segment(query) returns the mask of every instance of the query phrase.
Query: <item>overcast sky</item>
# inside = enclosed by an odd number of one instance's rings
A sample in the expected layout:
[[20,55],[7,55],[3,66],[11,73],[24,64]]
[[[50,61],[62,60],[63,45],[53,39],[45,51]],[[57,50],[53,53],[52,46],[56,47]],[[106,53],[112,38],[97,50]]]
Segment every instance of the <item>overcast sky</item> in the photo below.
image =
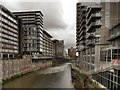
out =
[[42,12],[44,15],[44,29],[48,32],[53,36],[53,38],[61,40],[64,40],[65,44],[65,49],[69,48],[70,47],[75,47],[76,45],[75,46],[76,38],[76,6],[77,0],[2,0],[2,3],[1,0],[0,1],[2,5],[3,5],[8,9],[11,11],[25,11],[34,10],[38,10],[42,11]]

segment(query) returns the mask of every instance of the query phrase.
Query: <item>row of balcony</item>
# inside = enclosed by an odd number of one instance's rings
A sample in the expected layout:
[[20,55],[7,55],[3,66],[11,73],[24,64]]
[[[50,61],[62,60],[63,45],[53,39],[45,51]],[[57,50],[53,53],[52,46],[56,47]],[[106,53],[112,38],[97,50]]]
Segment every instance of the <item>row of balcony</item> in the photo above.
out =
[[95,21],[97,22],[91,22],[91,23],[88,27],[87,32],[95,32],[96,28],[100,28],[102,24],[101,23],[100,21]]
[[81,41],[86,39],[86,36],[84,35],[80,37],[79,40]]
[[80,44],[85,45],[86,44],[85,39],[83,36],[82,39],[77,39],[76,42],[76,46],[78,46]]
[[95,4],[97,5],[90,6],[87,10],[88,14],[87,15],[87,20],[90,16],[92,12],[93,13],[101,11],[102,7],[100,4]]
[[86,20],[84,19],[80,21],[82,22],[78,25],[81,26],[86,24]]
[[78,45],[80,46],[77,46],[77,52],[79,52],[86,49],[86,46],[82,45]]
[[94,39],[92,40],[87,40],[86,42],[87,46],[94,46],[95,44],[95,40]]
[[89,39],[95,38],[95,33],[87,33],[87,34],[86,38]]
[[84,36],[86,32],[87,31],[83,30],[80,32],[81,31],[76,32],[76,35],[77,39],[81,37],[83,34]]
[[86,26],[84,25],[82,25],[79,31],[79,33],[83,30],[87,29],[86,28]]
[[79,35],[80,36],[85,35],[85,30],[82,30]]
[[[77,30],[76,34],[77,32],[77,36],[81,34],[83,34],[83,33],[85,30],[86,29],[85,25],[83,26],[81,26],[81,28]],[[82,32],[82,31],[83,31],[83,32]]]
[[101,17],[101,13],[93,13],[87,21],[88,21],[87,24],[87,26],[89,26],[91,22],[98,20],[100,20],[102,16]]

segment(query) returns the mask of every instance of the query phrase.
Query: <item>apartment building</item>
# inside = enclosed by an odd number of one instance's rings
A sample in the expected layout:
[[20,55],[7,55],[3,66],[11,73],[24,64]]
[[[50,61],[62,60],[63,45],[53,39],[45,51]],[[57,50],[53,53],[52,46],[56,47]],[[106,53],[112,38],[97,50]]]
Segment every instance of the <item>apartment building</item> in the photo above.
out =
[[32,55],[38,54],[42,54],[43,48],[42,49],[43,45],[42,47],[43,39],[42,37],[43,33],[43,15],[41,11],[28,11],[24,12],[13,12],[13,14],[20,18],[21,20],[22,18],[23,26],[23,32],[22,30],[23,36],[22,35],[23,39],[23,54],[34,54]]
[[84,67],[88,70],[91,70],[99,66],[99,65],[104,63],[105,62],[101,62],[100,53],[101,49],[104,48],[108,47],[110,43],[109,43],[107,39],[108,39],[109,35],[109,29],[114,25],[119,22],[119,2],[103,2],[99,3],[77,3],[77,22],[76,27],[77,31],[76,40],[77,51],[79,52],[79,56],[78,58],[82,67]]
[[53,40],[53,56],[55,59],[59,59],[63,58],[64,54],[64,40]]
[[109,30],[110,34],[109,39],[108,37],[108,41],[110,42],[110,44],[108,48],[102,48],[101,51],[101,60],[106,62],[119,63],[120,65],[120,41],[119,43],[120,39],[120,23],[119,23],[114,26]]
[[100,73],[100,71],[96,71],[99,73],[94,73],[92,76],[94,80],[95,80],[106,87],[107,88],[109,89],[114,88],[114,90],[116,90],[120,89],[120,67],[119,69],[120,61],[120,41],[119,43],[120,39],[120,23],[119,23],[115,25],[108,31],[110,32],[110,36],[109,36],[108,40],[110,43],[109,47],[107,48],[102,48],[101,51],[101,60],[107,62],[103,65],[101,65],[102,69]]
[[71,48],[68,49],[68,57],[69,55],[71,59],[76,59],[76,48],[71,47]]
[[51,39],[52,37],[49,33],[44,30],[43,31],[43,36],[42,37],[44,41],[43,46],[43,52],[42,53],[44,57],[53,58],[53,43]]
[[18,25],[18,20],[8,9],[1,5],[0,6],[0,58],[14,58],[18,56],[19,52],[19,43],[18,38],[19,40],[18,36],[19,38],[18,32],[19,34]]

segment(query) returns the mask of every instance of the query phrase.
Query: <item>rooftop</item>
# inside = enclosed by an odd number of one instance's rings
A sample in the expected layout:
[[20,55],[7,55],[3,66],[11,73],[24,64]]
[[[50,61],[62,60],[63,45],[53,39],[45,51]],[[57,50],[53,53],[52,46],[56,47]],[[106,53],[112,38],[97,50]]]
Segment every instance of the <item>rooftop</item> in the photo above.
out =
[[53,38],[49,33],[44,30],[43,29],[43,33],[47,35],[48,37]]
[[2,5],[0,5],[0,9],[2,9],[11,16],[15,19],[18,18],[16,16],[12,14],[9,10]]
[[24,11],[20,12],[12,12],[15,14],[21,13],[22,14],[29,13],[27,14],[36,13],[40,13],[43,17],[43,13],[40,11]]

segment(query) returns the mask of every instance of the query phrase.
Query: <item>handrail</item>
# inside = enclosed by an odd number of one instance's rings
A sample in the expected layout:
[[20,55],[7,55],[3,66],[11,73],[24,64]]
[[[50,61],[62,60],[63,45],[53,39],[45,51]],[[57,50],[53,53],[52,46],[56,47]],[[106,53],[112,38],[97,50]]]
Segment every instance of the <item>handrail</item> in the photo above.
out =
[[106,69],[114,66],[118,66],[118,63],[114,63],[110,62],[111,63],[105,64],[95,68],[94,70],[91,70],[91,73],[94,73],[98,71],[102,71]]

